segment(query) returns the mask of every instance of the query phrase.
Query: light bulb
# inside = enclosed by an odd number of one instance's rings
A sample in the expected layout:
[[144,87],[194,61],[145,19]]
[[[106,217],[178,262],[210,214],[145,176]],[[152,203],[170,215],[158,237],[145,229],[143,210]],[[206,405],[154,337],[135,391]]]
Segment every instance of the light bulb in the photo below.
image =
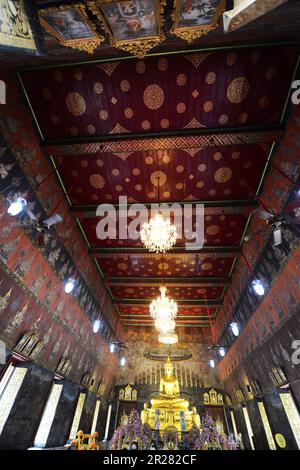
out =
[[69,278],[65,283],[64,289],[66,293],[71,293],[73,290],[75,286],[75,280],[73,278]]
[[96,333],[99,331],[100,325],[100,320],[98,319],[94,321],[93,326],[93,332]]
[[215,367],[215,363],[214,359],[210,359],[209,364],[211,368],[214,368]]
[[27,205],[27,200],[21,197],[18,197],[15,202],[10,203],[10,205],[7,211],[9,215],[15,216],[19,214],[24,210]]
[[124,356],[120,359],[120,366],[123,367],[125,366],[126,362],[126,360]]
[[237,323],[231,323],[231,329],[234,335],[234,336],[238,336],[239,334],[239,328]]
[[265,292],[265,289],[261,281],[257,279],[253,281],[252,280],[252,285],[254,290],[258,296],[263,296]]
[[224,357],[226,353],[224,348],[222,347],[219,348],[219,353],[221,357]]
[[115,349],[115,344],[114,343],[110,343],[109,349],[110,347],[110,353],[114,353]]

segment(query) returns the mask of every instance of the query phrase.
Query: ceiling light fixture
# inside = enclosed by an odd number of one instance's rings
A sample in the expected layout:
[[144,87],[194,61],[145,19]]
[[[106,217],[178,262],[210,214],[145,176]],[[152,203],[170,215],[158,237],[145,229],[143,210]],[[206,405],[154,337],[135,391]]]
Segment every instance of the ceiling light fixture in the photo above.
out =
[[169,332],[167,333],[160,333],[158,336],[158,341],[161,343],[170,345],[172,344],[176,344],[178,341],[178,335],[173,332]]
[[211,368],[214,368],[215,367],[215,363],[214,359],[210,359],[209,364]]
[[[141,229],[140,234],[141,241],[144,245],[150,252],[163,253],[170,250],[174,246],[176,242],[177,237],[177,233],[176,226],[171,223],[169,219],[163,217],[163,213],[160,209],[156,215],[147,222],[144,223]],[[157,179],[158,195],[158,208],[160,203],[160,197],[159,190],[160,184],[158,175]]]
[[219,347],[219,350],[218,350],[221,357],[224,357],[226,353],[225,349],[223,348],[225,347]]
[[115,351],[115,347],[117,346],[113,343],[110,343],[109,350],[110,348],[110,353],[112,353],[112,355]]
[[122,358],[121,356],[120,362],[120,366],[123,367],[125,366],[126,362],[126,360],[124,356]]
[[173,300],[166,296],[166,287],[163,285],[159,288],[161,295],[152,301],[150,305],[150,313],[151,317],[155,320],[155,327],[163,333],[165,333],[175,328],[175,319],[177,315],[177,303]]

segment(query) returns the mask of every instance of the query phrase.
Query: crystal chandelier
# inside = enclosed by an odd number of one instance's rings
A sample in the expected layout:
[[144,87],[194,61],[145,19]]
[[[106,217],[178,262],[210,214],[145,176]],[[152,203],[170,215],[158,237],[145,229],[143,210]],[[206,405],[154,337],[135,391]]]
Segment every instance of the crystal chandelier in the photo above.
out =
[[150,304],[150,316],[154,319],[155,323],[155,327],[160,333],[164,334],[169,333],[174,331],[175,327],[175,319],[177,315],[177,303],[170,299],[166,295],[166,287],[162,285],[160,288],[161,295]]
[[[161,209],[153,218],[150,218],[150,221],[143,224],[140,233],[141,240],[144,245],[150,252],[163,253],[170,250],[176,242],[177,237],[177,233],[176,226],[172,224],[168,218],[164,218]],[[158,198],[158,207],[160,203],[159,186],[160,188],[159,178],[160,180],[159,174],[157,178]]]
[[141,240],[144,245],[150,252],[163,253],[170,250],[176,242],[177,237],[177,233],[176,226],[170,223],[170,220],[164,218],[160,210],[148,223],[144,223],[140,232]]

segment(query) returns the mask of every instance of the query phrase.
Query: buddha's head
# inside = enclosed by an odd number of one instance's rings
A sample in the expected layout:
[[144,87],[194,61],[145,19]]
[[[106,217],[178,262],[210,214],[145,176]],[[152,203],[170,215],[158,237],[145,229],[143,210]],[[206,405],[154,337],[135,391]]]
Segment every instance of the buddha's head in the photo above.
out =
[[148,406],[147,407],[147,403],[144,403],[144,407],[143,405],[144,410],[147,410]]
[[170,359],[170,356],[168,356],[167,361],[166,360],[164,368],[165,374],[168,378],[169,377],[173,375],[173,365]]
[[193,413],[196,414],[197,414],[197,410],[195,406],[192,408]]

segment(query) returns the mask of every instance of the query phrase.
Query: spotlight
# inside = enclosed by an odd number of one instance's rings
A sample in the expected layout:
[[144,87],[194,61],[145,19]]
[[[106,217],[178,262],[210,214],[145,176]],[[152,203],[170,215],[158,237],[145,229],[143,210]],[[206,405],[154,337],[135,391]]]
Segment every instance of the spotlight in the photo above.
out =
[[265,289],[261,281],[257,279],[252,281],[252,285],[254,290],[258,296],[263,296],[265,292]]
[[75,279],[71,278],[68,278],[66,282],[65,283],[64,288],[65,292],[69,294],[70,293],[72,292],[75,286]]
[[100,325],[100,320],[98,319],[94,321],[93,326],[93,332],[96,333],[99,331]]
[[226,353],[224,347],[220,347],[219,349],[219,353],[221,357],[224,357]]
[[120,359],[120,366],[123,367],[125,366],[126,362],[126,360],[124,356]]
[[[115,345],[114,343],[110,343],[109,350],[110,348],[110,353],[114,353],[115,351]],[[126,360],[125,359],[125,358],[123,358],[122,359],[120,360],[124,359],[124,361]],[[125,362],[124,362],[124,366],[125,364]]]
[[233,331],[234,336],[238,336],[239,334],[239,328],[237,323],[231,323],[230,328],[231,326],[232,333]]
[[21,197],[17,197],[16,201],[10,203],[10,206],[9,206],[7,211],[9,215],[15,216],[21,213],[26,208],[27,204],[27,200]]
[[211,368],[214,368],[215,367],[215,363],[214,359],[210,359],[209,364]]

